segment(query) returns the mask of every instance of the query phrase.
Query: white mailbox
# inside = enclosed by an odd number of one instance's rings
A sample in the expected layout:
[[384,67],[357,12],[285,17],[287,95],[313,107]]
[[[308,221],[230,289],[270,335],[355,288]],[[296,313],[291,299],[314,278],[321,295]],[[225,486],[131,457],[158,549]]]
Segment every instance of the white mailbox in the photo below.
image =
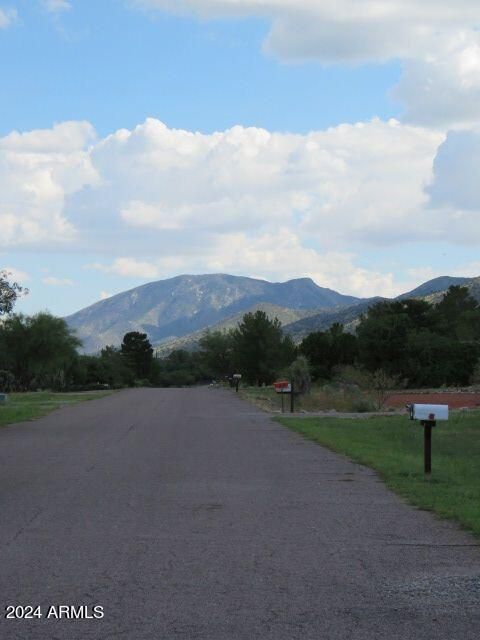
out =
[[449,409],[448,405],[419,404],[412,404],[410,407],[411,419],[426,421],[444,421],[448,420],[449,414]]

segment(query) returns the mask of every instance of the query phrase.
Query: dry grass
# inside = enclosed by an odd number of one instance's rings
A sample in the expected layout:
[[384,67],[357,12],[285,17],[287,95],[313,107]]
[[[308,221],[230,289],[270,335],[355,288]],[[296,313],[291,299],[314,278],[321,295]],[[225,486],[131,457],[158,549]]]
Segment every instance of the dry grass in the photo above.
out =
[[[375,410],[374,402],[370,393],[348,386],[339,387],[331,385],[314,386],[309,394],[296,397],[295,407],[296,411],[306,411],[310,412],[334,410],[340,412],[362,412]],[[239,392],[242,398],[254,404],[263,410],[270,412],[281,412],[281,396],[274,391],[272,387],[243,387]],[[285,411],[288,411],[290,406],[290,396],[286,394],[284,398]]]

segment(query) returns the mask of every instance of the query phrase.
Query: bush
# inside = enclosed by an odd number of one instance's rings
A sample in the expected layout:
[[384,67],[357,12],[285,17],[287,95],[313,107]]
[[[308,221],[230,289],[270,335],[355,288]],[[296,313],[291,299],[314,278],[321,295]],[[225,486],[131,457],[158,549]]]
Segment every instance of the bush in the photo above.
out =
[[375,410],[375,408],[372,402],[366,398],[360,397],[352,401],[350,411],[358,413],[362,413],[371,412]]
[[294,391],[297,393],[304,394],[309,392],[311,387],[311,379],[308,361],[305,356],[298,356],[294,362],[291,365],[289,369],[289,377],[294,383]]
[[0,392],[7,393],[14,391],[17,387],[15,376],[9,371],[4,370],[0,370]]

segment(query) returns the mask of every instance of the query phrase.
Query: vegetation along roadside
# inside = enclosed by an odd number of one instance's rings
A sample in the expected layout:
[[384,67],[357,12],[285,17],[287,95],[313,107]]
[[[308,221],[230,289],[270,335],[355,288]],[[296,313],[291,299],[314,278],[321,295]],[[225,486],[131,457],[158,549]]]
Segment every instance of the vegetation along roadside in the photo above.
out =
[[70,405],[103,397],[113,392],[110,391],[99,391],[95,392],[69,393],[34,392],[20,393],[13,393],[8,395],[8,401],[4,404],[0,406],[0,427],[14,423],[37,419],[44,416],[61,407]]
[[480,477],[478,473],[480,466],[480,411],[452,413],[449,421],[438,425],[433,432],[432,476],[430,480],[425,480],[423,469],[423,430],[420,425],[403,416],[379,417],[364,419],[307,418],[275,418],[278,422],[311,440],[327,447],[375,470],[388,486],[411,504],[434,512],[440,517],[454,520],[480,537]]

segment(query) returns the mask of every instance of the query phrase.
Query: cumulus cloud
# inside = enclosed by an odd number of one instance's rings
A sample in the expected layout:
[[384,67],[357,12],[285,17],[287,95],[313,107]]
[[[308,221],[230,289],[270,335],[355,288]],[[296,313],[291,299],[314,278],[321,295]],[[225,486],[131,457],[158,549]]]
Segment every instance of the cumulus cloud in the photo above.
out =
[[316,0],[136,0],[134,4],[148,8],[154,8],[177,13],[191,13],[204,17],[233,17],[256,16],[269,18],[273,23],[267,42],[267,47],[282,57],[290,59],[316,59],[326,62],[351,61],[355,62],[384,61],[394,58],[407,58],[423,55],[435,47],[438,40],[460,29],[473,29],[480,20],[480,7],[476,0],[457,0],[454,4],[448,0],[384,0],[380,3],[376,0],[329,0],[320,2]]
[[[469,243],[480,241],[475,209],[466,213],[465,202],[447,206],[447,196],[438,192],[440,182],[445,191],[450,164],[459,161],[449,148],[459,132],[447,136],[434,130],[388,121],[376,120],[297,135],[237,126],[225,131],[208,134],[172,129],[152,118],[131,130],[120,130],[102,139],[96,139],[93,129],[85,123],[65,123],[50,130],[10,135],[0,140],[0,186],[4,195],[0,204],[1,242],[8,247],[25,245],[43,247],[62,242],[76,249],[110,257],[89,266],[102,272],[127,278],[154,279],[182,272],[235,272],[277,279],[303,274],[325,285],[359,295],[394,294],[407,286],[393,281],[393,276],[360,266],[358,255],[363,251],[414,240]],[[459,209],[465,217],[459,225]],[[472,191],[477,186],[472,172]],[[451,184],[452,194],[460,187]],[[446,164],[442,170],[442,153]]]
[[431,198],[431,205],[435,207],[442,207],[446,206],[458,209],[480,212],[480,131],[451,131],[439,149],[434,162],[434,180],[429,190]]
[[382,63],[392,60],[402,60],[403,70],[402,77],[393,95],[405,105],[405,121],[444,127],[464,125],[478,119],[480,104],[479,77],[480,49],[480,5],[477,0],[382,0],[327,0],[135,0],[134,5],[181,14],[193,14],[203,18],[256,16],[269,19],[271,28],[264,44],[265,50],[283,60],[292,61],[314,60],[324,64],[345,64]]
[[17,11],[12,8],[4,8],[0,7],[0,29],[5,29],[12,25],[17,19]]
[[398,241],[407,237],[413,231],[427,235],[430,220],[425,220],[424,229],[419,229],[420,213],[426,200],[424,188],[431,179],[433,161],[437,148],[444,138],[443,134],[424,129],[378,120],[300,135],[272,133],[262,129],[236,127],[209,135],[169,129],[161,122],[150,119],[132,131],[121,130],[101,141],[92,151],[92,161],[103,182],[100,187],[83,195],[82,208],[88,208],[85,200],[109,202],[109,209],[118,211],[125,226],[138,230],[169,233],[172,238],[180,233],[223,234],[239,231],[274,229],[289,225],[310,236],[316,236],[322,247],[329,249],[341,242],[358,241],[375,244]]
[[378,295],[391,296],[399,294],[405,287],[404,283],[395,282],[393,274],[366,269],[357,265],[355,255],[338,251],[321,252],[305,246],[299,237],[288,228],[280,228],[275,234],[264,234],[254,237],[241,233],[231,234],[212,246],[210,255],[206,257],[205,262],[209,271],[224,271],[253,274],[273,280],[277,279],[286,280],[292,277],[292,265],[294,265],[295,274],[300,277],[310,277],[321,285],[360,296],[371,296]]
[[450,224],[445,229],[448,240],[468,245],[477,245],[480,241],[480,131],[450,131],[444,143],[440,147],[435,159],[433,177],[432,182],[427,190],[429,197],[429,211],[438,220],[450,220]]
[[47,130],[38,130],[25,133],[14,132],[0,139],[0,191],[2,195],[0,203],[0,246],[9,247],[20,245],[57,244],[73,239],[75,233],[74,228],[64,216],[64,205],[67,196],[88,184],[95,184],[97,177],[89,156],[89,145],[95,138],[93,127],[87,122],[65,122]]
[[446,39],[435,49],[423,58],[407,60],[404,64],[404,68],[401,80],[391,94],[406,106],[406,110],[404,116],[405,120],[425,125],[449,128],[463,128],[478,123],[480,110],[480,33],[476,31],[461,31]]

